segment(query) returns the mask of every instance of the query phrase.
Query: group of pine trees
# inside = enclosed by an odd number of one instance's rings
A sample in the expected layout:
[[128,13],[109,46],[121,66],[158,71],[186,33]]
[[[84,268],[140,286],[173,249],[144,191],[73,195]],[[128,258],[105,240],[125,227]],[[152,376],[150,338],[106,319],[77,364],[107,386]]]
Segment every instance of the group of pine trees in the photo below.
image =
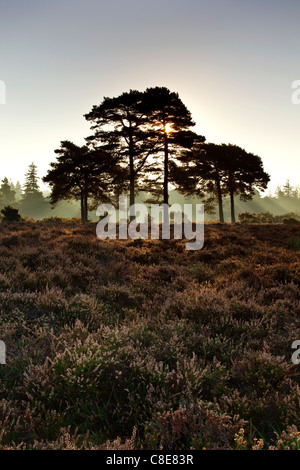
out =
[[195,124],[189,111],[177,94],[164,87],[147,88],[143,93],[132,89],[114,98],[105,98],[100,105],[95,105],[85,117],[91,124],[92,135],[86,138],[86,145],[80,147],[67,140],[61,142],[61,147],[55,151],[59,157],[51,165],[51,169],[43,180],[51,186],[51,202],[54,206],[59,200],[75,198],[81,202],[81,217],[84,222],[88,220],[88,210],[94,208],[96,204],[123,192],[129,194],[130,206],[134,205],[136,194],[142,191],[150,192],[152,201],[164,203],[168,208],[170,184],[183,195],[201,198],[205,205],[207,211],[213,211],[218,206],[220,222],[224,222],[223,198],[229,195],[231,204],[231,221],[235,222],[234,198],[238,195],[243,200],[250,200],[258,189],[264,191],[269,181],[269,175],[264,171],[261,158],[235,145],[218,145],[205,142],[205,137],[193,131]]
[[[220,223],[225,222],[224,209],[229,200],[231,221],[236,222],[236,204],[240,201],[250,201],[267,188],[270,177],[264,170],[261,158],[236,145],[207,143],[205,137],[193,131],[195,125],[190,112],[180,99],[178,94],[164,87],[147,88],[144,92],[131,90],[113,98],[105,97],[100,105],[95,105],[85,117],[91,124],[92,135],[85,139],[86,145],[79,146],[68,140],[61,141],[60,147],[54,151],[57,156],[56,161],[50,163],[50,169],[43,179],[51,188],[50,198],[45,199],[39,187],[36,167],[33,162],[29,167],[23,188],[18,182],[15,186],[5,177],[0,188],[0,206],[12,206],[18,208],[23,216],[40,218],[42,207],[55,207],[59,201],[78,201],[80,205],[81,218],[84,223],[88,220],[88,212],[104,202],[117,202],[119,194],[128,194],[131,207],[135,203],[137,195],[144,194],[148,196],[144,202],[162,202],[168,208],[170,191],[204,203],[208,215],[217,213]],[[277,188],[276,198],[296,197],[295,189],[287,182],[283,188]]]

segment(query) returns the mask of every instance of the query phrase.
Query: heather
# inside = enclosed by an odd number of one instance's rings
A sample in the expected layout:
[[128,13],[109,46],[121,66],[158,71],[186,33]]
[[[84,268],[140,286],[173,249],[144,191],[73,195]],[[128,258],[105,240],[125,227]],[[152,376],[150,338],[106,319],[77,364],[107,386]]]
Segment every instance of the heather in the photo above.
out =
[[95,236],[95,223],[81,224],[76,220],[49,219],[42,221],[1,222],[0,231],[0,337],[7,345],[7,365],[0,365],[0,449],[163,449],[167,450],[212,449],[298,449],[300,445],[300,366],[292,363],[292,342],[300,338],[300,265],[299,256],[300,226],[290,224],[206,224],[203,250],[186,252],[184,240],[100,240]]

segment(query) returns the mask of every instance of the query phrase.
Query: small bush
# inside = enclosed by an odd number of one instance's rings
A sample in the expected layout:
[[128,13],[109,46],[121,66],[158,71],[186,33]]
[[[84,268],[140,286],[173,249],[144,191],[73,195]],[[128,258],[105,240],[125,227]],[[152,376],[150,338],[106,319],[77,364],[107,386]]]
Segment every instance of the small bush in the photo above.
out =
[[18,209],[16,209],[10,206],[5,206],[1,211],[1,212],[3,215],[3,220],[8,221],[17,221],[21,220],[21,216],[19,213]]
[[280,223],[292,225],[300,225],[300,215],[292,212],[290,213],[279,215],[275,215],[269,212],[260,213],[256,213],[244,212],[245,213],[240,213],[238,218],[240,223],[245,224],[262,224],[260,223],[276,224]]
[[300,221],[294,218],[284,218],[282,222],[283,224],[294,225],[300,225]]

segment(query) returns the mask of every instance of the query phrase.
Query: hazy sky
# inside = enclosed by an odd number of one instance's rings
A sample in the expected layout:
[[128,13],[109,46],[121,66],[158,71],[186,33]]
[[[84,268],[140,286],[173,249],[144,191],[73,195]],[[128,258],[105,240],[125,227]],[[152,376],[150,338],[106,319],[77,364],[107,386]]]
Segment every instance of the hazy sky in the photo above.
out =
[[292,82],[300,79],[300,0],[294,0],[37,0],[0,0],[0,80],[6,83],[6,104],[0,104],[0,130],[1,180],[5,175],[15,181],[24,181],[23,176],[32,160],[37,164],[40,176],[45,175],[50,161],[55,159],[54,149],[59,148],[61,140],[70,140],[79,145],[84,145],[84,137],[90,135],[90,128],[83,116],[95,104],[100,104],[104,96],[112,97],[131,89],[143,90],[151,86],[165,86],[177,93],[191,112],[198,132],[211,142],[236,144],[262,157],[266,171],[271,174],[271,191],[289,177],[293,185],[300,184],[299,136],[300,132],[300,105],[292,104]]

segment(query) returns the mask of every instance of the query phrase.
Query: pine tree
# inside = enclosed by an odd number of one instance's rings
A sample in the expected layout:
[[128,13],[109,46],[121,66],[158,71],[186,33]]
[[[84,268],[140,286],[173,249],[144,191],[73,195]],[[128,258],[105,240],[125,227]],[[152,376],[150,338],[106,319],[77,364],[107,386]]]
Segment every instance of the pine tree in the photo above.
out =
[[204,205],[207,212],[212,212],[217,202],[219,213],[219,219],[220,223],[224,223],[223,197],[226,193],[224,183],[226,163],[224,160],[224,153],[219,145],[211,143],[203,143],[199,142],[190,150],[183,152],[179,159],[181,165],[179,166],[173,161],[171,168],[172,178],[178,190],[184,194],[191,196],[195,195],[203,200]]
[[15,192],[12,187],[11,183],[9,181],[5,176],[0,187],[0,203],[1,207],[8,206],[9,206],[15,202]]
[[97,149],[91,149],[86,146],[80,147],[69,141],[62,141],[60,148],[54,151],[58,155],[57,161],[50,164],[51,168],[43,179],[44,182],[49,184],[51,189],[50,201],[53,207],[59,200],[80,200],[81,206],[81,219],[84,223],[88,221],[88,210],[96,208],[100,202],[110,202],[112,198],[114,189],[117,193],[123,178],[121,169],[116,162],[109,154]]
[[224,155],[226,163],[225,170],[226,177],[225,180],[225,186],[230,196],[231,214],[231,222],[235,224],[235,211],[234,198],[237,194],[242,201],[252,200],[255,194],[257,189],[263,191],[267,188],[267,185],[270,180],[270,176],[264,171],[262,161],[260,157],[246,151],[238,146],[230,144],[222,144],[222,151]]
[[229,195],[231,208],[231,222],[235,223],[235,217],[234,196],[239,195],[240,199],[244,201],[252,199],[257,189],[265,190],[270,178],[268,174],[264,172],[261,158],[253,154],[247,152],[243,149],[235,145],[229,144],[223,144],[219,145],[210,143],[196,145],[191,151],[183,155],[182,160],[186,164],[181,168],[173,164],[173,170],[174,178],[180,191],[187,194],[196,194],[202,197],[209,193],[204,202],[210,209],[215,200],[219,208],[219,219],[222,224],[224,222],[223,201],[223,197]]
[[36,197],[37,193],[41,193],[38,182],[37,170],[37,166],[32,162],[29,166],[28,170],[25,176],[25,182],[23,190],[23,199],[31,197]]
[[275,192],[275,196],[276,198],[280,198],[284,196],[284,192],[281,187],[280,185],[277,185]]
[[190,112],[180,99],[178,93],[172,92],[167,87],[156,87],[152,88],[147,88],[143,98],[145,113],[147,114],[148,124],[157,137],[159,145],[156,149],[162,156],[163,162],[163,166],[161,174],[163,174],[163,201],[168,206],[169,200],[170,166],[175,159],[175,161],[184,148],[191,148],[195,141],[200,142],[204,142],[205,138],[194,133],[191,129],[195,124],[192,119]]
[[15,195],[16,201],[19,201],[22,197],[22,187],[20,181],[18,180],[16,184],[14,186]]
[[27,172],[25,176],[25,183],[23,189],[23,193],[21,199],[19,203],[20,210],[22,214],[28,217],[38,218],[44,215],[46,208],[48,205],[39,186],[37,172],[37,166],[32,162],[29,166]]
[[298,193],[298,192],[297,188],[295,188],[290,184],[290,180],[288,178],[283,186],[283,195],[289,198],[293,197],[297,197]]
[[134,90],[130,90],[130,92],[126,92],[115,98],[105,98],[101,104],[93,107],[90,113],[85,115],[85,118],[92,123],[92,129],[94,134],[86,139],[88,143],[92,143],[94,147],[110,154],[112,159],[114,159],[126,169],[125,178],[129,189],[130,207],[135,203],[135,194],[145,188],[144,184],[150,172],[154,171],[155,165],[154,161],[149,162],[149,156],[155,154],[157,142],[156,134],[150,128],[148,124],[148,118],[143,105],[144,93]]

